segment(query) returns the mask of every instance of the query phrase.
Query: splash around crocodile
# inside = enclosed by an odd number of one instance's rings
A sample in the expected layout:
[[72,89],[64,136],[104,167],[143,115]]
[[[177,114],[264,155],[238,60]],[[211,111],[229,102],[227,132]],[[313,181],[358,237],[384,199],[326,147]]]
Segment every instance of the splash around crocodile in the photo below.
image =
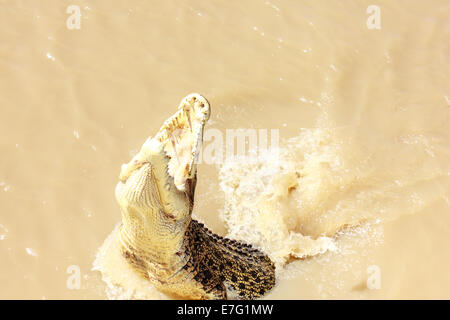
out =
[[[155,289],[171,297],[195,299],[226,299],[230,297],[245,299],[253,299],[262,296],[275,285],[275,265],[266,254],[246,243],[221,237],[211,232],[203,224],[192,219],[197,169],[196,164],[203,136],[203,130],[210,114],[209,102],[199,94],[190,94],[182,100],[177,112],[166,121],[154,137],[150,137],[129,163],[122,166],[116,190],[116,198],[122,212],[122,223],[114,230],[112,239],[108,238],[104,245],[111,244],[114,238],[117,243],[116,251],[106,255],[113,255],[116,260],[122,259],[135,274],[135,278],[153,285]],[[105,256],[96,258],[105,261]]]

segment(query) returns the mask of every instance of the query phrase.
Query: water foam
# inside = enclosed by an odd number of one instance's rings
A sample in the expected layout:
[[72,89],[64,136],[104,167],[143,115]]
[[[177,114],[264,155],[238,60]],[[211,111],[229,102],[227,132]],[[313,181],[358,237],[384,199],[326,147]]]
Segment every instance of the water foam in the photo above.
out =
[[[271,153],[255,158],[250,155],[236,160],[225,161],[220,167],[220,186],[225,195],[225,209],[222,216],[229,230],[228,236],[254,244],[269,254],[279,267],[296,258],[303,258],[338,250],[336,243],[339,239],[341,231],[368,223],[378,223],[395,219],[404,214],[412,214],[418,212],[435,201],[440,199],[445,192],[438,180],[446,176],[431,156],[422,158],[424,170],[420,170],[413,157],[401,156],[402,161],[393,162],[389,156],[393,151],[416,154],[418,150],[412,150],[401,138],[372,148],[364,139],[360,139],[355,128],[341,128],[323,127],[301,130],[300,134],[283,142],[276,159]],[[428,142],[426,151],[431,147]]]

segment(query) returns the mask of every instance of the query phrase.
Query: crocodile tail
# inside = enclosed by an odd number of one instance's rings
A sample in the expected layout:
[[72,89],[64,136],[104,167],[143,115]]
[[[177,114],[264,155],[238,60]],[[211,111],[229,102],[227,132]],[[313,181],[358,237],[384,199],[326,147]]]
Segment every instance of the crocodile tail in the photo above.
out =
[[241,299],[255,299],[262,296],[275,286],[275,266],[266,254],[246,243],[222,237],[213,233],[202,224],[192,219],[189,227],[193,239],[197,242],[193,248],[196,248],[196,253],[199,264],[211,271],[212,274],[217,275],[220,281],[224,284],[230,286],[238,294]]

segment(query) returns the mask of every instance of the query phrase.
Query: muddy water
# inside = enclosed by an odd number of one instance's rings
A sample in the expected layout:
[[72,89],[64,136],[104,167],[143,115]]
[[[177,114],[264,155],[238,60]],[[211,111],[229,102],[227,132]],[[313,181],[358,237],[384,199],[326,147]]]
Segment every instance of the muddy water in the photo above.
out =
[[[147,1],[81,1],[53,3],[46,1],[4,1],[0,1],[0,153],[0,298],[57,299],[121,297],[103,282],[101,272],[90,270],[99,248],[118,222],[121,216],[113,194],[120,168],[175,110],[180,99],[190,92],[200,92],[210,100],[212,113],[208,128],[225,133],[228,128],[279,129],[279,162],[268,160],[200,164],[195,214],[216,232],[252,242],[267,251],[278,264],[278,285],[266,298],[450,298],[450,199],[450,131],[448,127],[450,107],[450,3],[446,1],[251,1]],[[380,7],[380,29],[369,29],[367,8],[374,3]],[[71,4],[80,6],[79,30],[75,22],[66,11]],[[143,286],[141,296],[159,298],[158,294]],[[136,279],[121,279],[136,287]],[[102,261],[116,261],[112,255]]]

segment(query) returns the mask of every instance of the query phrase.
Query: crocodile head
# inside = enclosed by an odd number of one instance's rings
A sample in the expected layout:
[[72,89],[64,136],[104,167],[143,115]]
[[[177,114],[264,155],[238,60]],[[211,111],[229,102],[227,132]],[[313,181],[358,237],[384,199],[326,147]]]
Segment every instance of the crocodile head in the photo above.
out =
[[199,94],[191,94],[182,99],[177,112],[173,116],[166,120],[155,136],[148,138],[138,153],[134,156],[130,162],[122,166],[115,194],[122,213],[122,242],[131,243],[133,247],[144,246],[146,250],[173,254],[172,250],[163,249],[157,246],[170,246],[170,240],[179,241],[191,217],[196,181],[196,165],[202,142],[204,126],[210,115],[210,109],[208,101]]

